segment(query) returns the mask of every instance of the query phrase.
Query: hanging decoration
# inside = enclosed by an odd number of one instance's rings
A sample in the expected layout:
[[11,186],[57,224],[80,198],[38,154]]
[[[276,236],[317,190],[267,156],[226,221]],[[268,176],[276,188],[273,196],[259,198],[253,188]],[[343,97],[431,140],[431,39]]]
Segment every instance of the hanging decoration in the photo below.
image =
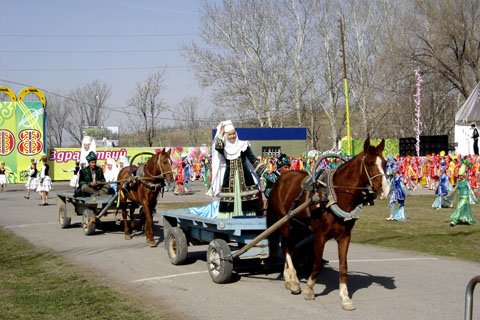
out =
[[421,106],[420,108],[421,100],[421,86],[423,82],[420,72],[420,68],[418,68],[414,70],[415,75],[415,79],[416,89],[414,96],[415,104],[415,119],[416,125],[415,129],[416,141],[416,156],[420,156],[420,136],[422,131],[421,112]]

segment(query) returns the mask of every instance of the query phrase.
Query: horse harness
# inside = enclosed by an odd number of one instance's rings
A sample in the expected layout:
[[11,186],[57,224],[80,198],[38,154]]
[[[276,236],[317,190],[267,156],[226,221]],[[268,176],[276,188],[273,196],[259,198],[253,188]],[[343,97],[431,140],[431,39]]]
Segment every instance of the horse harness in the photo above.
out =
[[[291,212],[298,204],[300,199],[307,190],[311,192],[306,192],[306,201],[312,202],[317,208],[323,206],[327,209],[329,209],[338,217],[346,221],[354,219],[358,219],[364,204],[373,204],[373,200],[377,197],[373,189],[373,179],[383,175],[382,172],[371,177],[365,165],[365,154],[362,160],[362,167],[365,172],[369,182],[369,186],[365,187],[337,186],[333,184],[333,177],[337,169],[326,170],[316,175],[316,177],[308,176],[302,181],[302,190],[299,195],[292,204]],[[352,211],[348,212],[340,208],[337,203],[337,196],[334,188],[344,188],[346,193],[352,193],[351,189],[362,189],[362,201]],[[311,196],[312,191],[320,200],[316,202],[312,201],[313,197]],[[310,206],[306,208],[307,217],[311,217]],[[320,191],[321,197],[318,194]]]
[[[164,192],[164,187],[166,186],[165,182],[164,173],[160,167],[161,172],[159,175],[153,176],[146,172],[145,168],[145,164],[141,164],[137,167],[130,166],[130,176],[128,180],[123,184],[123,188],[127,191],[131,190],[133,186],[142,184],[145,187],[154,192],[160,191],[163,198]],[[159,179],[157,183],[151,182],[147,180],[156,180]]]

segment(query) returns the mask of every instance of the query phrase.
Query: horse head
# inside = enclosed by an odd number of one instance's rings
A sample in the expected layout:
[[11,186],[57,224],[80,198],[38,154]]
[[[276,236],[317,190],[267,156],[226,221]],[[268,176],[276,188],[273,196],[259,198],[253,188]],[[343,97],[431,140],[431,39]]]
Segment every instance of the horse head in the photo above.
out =
[[386,169],[386,161],[382,154],[385,146],[385,142],[384,138],[379,145],[375,147],[370,144],[370,140],[368,136],[364,143],[364,150],[362,156],[362,170],[364,170],[364,175],[367,181],[369,187],[371,187],[376,196],[378,196],[382,199],[386,198],[389,192],[389,185],[386,179],[385,171]]
[[174,180],[171,157],[170,159],[171,149],[167,150],[166,152],[163,148],[161,152],[157,154],[158,156],[157,163],[156,167],[157,167],[159,172],[158,174],[163,178],[169,182],[171,182]]

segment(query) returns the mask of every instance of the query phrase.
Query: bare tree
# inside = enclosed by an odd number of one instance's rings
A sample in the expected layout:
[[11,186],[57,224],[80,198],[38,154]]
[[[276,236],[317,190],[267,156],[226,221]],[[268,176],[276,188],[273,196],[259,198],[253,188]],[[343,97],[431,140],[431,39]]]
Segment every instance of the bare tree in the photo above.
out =
[[58,95],[50,94],[46,97],[48,102],[46,110],[47,132],[47,144],[51,147],[62,147],[62,145],[65,129],[66,131],[67,120],[71,111],[66,103],[64,98]]
[[455,101],[459,94],[465,99],[480,78],[480,45],[480,32],[477,22],[480,11],[480,2],[476,0],[455,1],[451,0],[412,0],[401,1],[383,0],[272,0],[268,1],[238,0],[225,0],[220,2],[206,3],[203,9],[201,30],[202,44],[194,43],[186,47],[187,56],[201,84],[213,88],[216,103],[236,116],[234,120],[253,125],[266,126],[294,125],[307,127],[312,146],[317,148],[327,141],[334,147],[345,133],[346,118],[340,49],[340,33],[338,29],[338,18],[344,18],[346,55],[350,93],[350,111],[352,135],[357,137],[367,135],[389,137],[411,136],[415,123],[415,105],[413,97],[415,89],[414,69],[420,67],[423,75],[422,108],[423,135],[452,132],[455,108],[463,101]]
[[149,146],[153,146],[157,142],[156,140],[158,133],[158,119],[162,111],[167,109],[166,105],[161,95],[166,88],[165,85],[164,86],[166,70],[152,72],[145,81],[141,83],[137,83],[134,95],[128,100],[126,111],[131,112],[132,108],[138,112],[139,116],[129,117],[131,128],[136,132],[141,133]]
[[111,89],[109,85],[98,80],[95,80],[82,87],[77,88],[71,91],[68,95],[68,99],[65,101],[70,111],[67,124],[65,129],[78,144],[80,145],[83,137],[82,126],[101,126],[109,113],[106,108],[106,102],[111,94]]
[[201,125],[201,122],[199,118],[199,114],[201,105],[200,99],[197,97],[186,97],[178,104],[172,112],[175,119],[176,126],[186,132],[189,145],[192,146],[197,146],[199,141],[198,140],[198,132]]
[[200,32],[203,41],[209,48],[205,49],[195,43],[185,48],[187,56],[203,86],[212,86],[217,99],[222,101],[227,108],[234,106],[236,111],[240,113],[245,112],[255,117],[261,127],[274,125],[274,116],[279,107],[284,101],[286,82],[285,74],[289,71],[285,68],[283,59],[277,54],[279,50],[279,44],[273,36],[279,22],[278,18],[272,15],[272,3],[252,0],[243,0],[239,1],[225,0],[221,6],[205,4],[202,19],[202,26]]
[[426,71],[434,73],[450,83],[452,87],[459,91],[465,99],[469,97],[470,92],[480,80],[480,45],[480,26],[478,22],[480,15],[480,2],[476,0],[457,1],[453,0],[417,0],[417,7],[421,12],[425,22],[415,34],[422,43],[412,54],[413,59],[422,66]]

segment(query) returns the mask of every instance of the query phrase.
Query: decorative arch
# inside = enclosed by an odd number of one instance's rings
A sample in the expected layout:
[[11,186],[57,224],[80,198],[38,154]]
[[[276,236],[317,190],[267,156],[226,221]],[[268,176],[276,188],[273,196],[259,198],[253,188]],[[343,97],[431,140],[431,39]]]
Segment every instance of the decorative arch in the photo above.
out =
[[10,88],[2,86],[0,86],[0,92],[2,92],[8,96],[9,96],[12,102],[15,102],[16,100],[16,96],[14,92]]
[[26,87],[28,88],[24,88],[18,95],[18,100],[19,102],[23,101],[24,97],[28,94],[33,94],[37,96],[40,100],[42,102],[44,109],[46,105],[46,100],[45,96],[41,90],[37,88],[33,87]]

